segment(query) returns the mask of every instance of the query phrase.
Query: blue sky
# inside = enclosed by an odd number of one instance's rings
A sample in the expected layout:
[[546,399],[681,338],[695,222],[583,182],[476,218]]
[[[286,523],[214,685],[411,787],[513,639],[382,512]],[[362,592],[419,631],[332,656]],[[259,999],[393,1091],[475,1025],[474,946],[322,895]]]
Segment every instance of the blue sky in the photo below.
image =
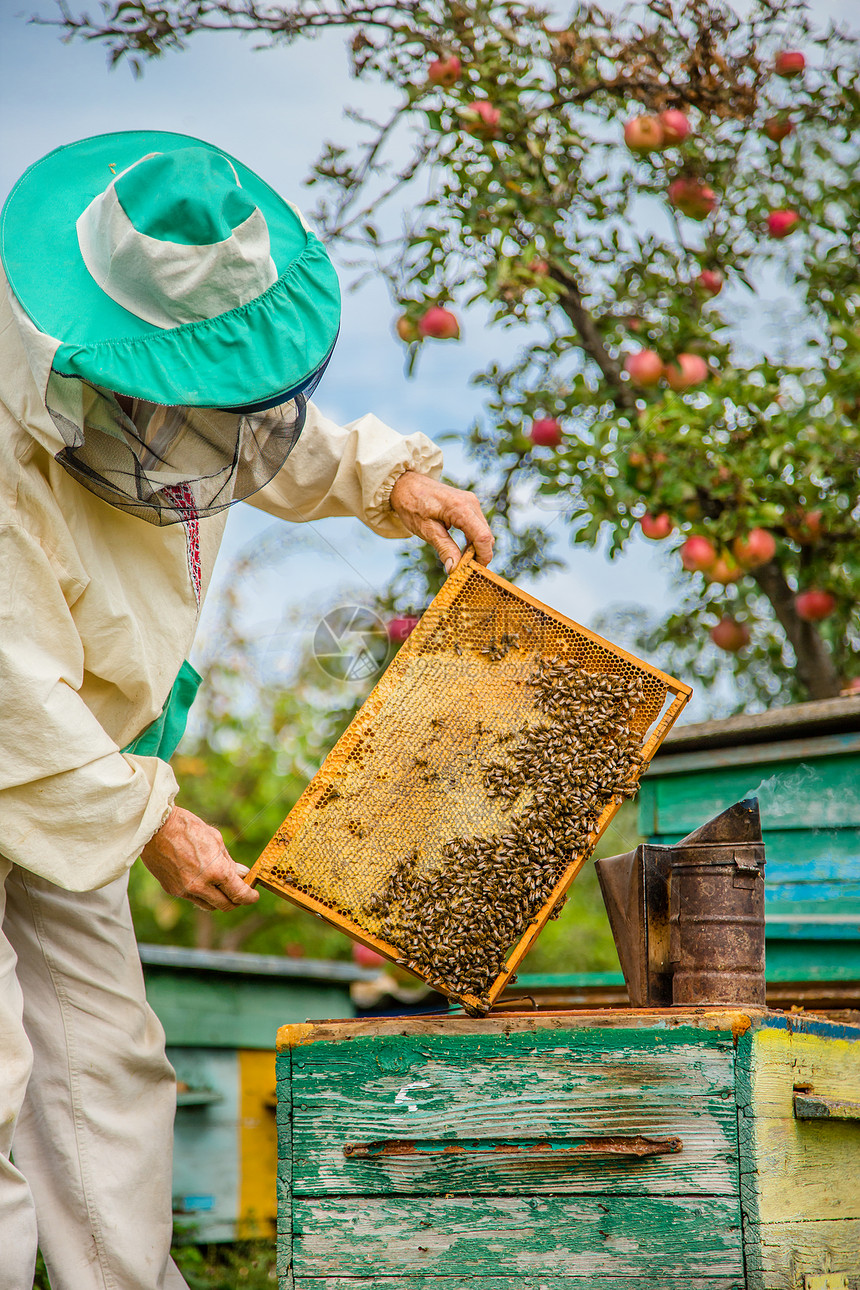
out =
[[[27,14],[52,15],[52,0],[22,4],[3,0],[0,12],[0,201],[28,164],[62,143],[102,132],[136,128],[170,129],[205,138],[232,152],[300,206],[311,207],[312,196],[301,188],[324,139],[347,140],[355,128],[343,119],[344,106],[358,105],[370,113],[385,106],[384,91],[351,81],[342,40],[335,34],[289,49],[254,51],[251,41],[230,35],[206,35],[192,42],[187,52],[151,64],[137,82],[125,67],[108,73],[103,49],[78,42],[64,47],[55,29],[26,24]],[[403,369],[404,349],[392,333],[393,311],[383,286],[373,281],[353,294],[346,292],[341,340],[316,401],[328,415],[345,422],[371,410],[402,433],[421,430],[429,435],[465,429],[481,409],[468,377],[491,359],[515,352],[521,340],[510,333],[486,330],[478,310],[465,316],[462,344],[425,344],[417,379],[407,380]],[[298,647],[315,625],[321,607],[383,587],[394,562],[395,544],[371,536],[357,521],[330,520],[301,535],[293,555],[253,586],[249,612],[259,633],[279,639],[290,636]],[[634,540],[625,555],[610,563],[601,552],[570,548],[560,532],[558,546],[566,567],[527,589],[585,625],[610,603],[638,603],[655,612],[670,601],[675,575],[668,553],[643,539]],[[231,513],[215,582],[224,575],[238,552],[259,541],[273,521],[240,504]],[[819,12],[848,17],[850,5],[843,0],[813,6]],[[454,474],[463,459],[456,449],[445,451]],[[688,720],[702,715],[701,697],[688,708]]]

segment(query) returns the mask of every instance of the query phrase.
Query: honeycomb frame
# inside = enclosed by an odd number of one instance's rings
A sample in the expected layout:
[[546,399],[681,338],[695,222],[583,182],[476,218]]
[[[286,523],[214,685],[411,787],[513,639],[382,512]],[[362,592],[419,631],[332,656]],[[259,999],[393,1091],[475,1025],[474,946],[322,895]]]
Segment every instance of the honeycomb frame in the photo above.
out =
[[[494,809],[480,785],[480,763],[503,733],[535,712],[528,676],[538,660],[561,656],[586,672],[637,677],[649,698],[635,727],[642,738],[640,777],[692,694],[691,688],[526,594],[474,560],[471,550],[460,561],[254,865],[245,881],[285,897],[393,962],[404,963],[403,950],[379,934],[379,923],[356,908],[391,875],[396,862],[391,853],[420,837],[438,849],[441,835],[456,833],[446,812],[460,809],[459,824],[469,816],[469,799],[483,829],[504,828],[503,808]],[[504,989],[621,805],[620,797],[606,804],[581,851],[568,863],[551,892],[504,958],[502,969],[482,995],[459,991],[423,971],[408,969],[475,1014],[485,1013]],[[410,731],[416,739],[423,729],[422,757],[399,736]],[[313,871],[307,882],[295,881]]]

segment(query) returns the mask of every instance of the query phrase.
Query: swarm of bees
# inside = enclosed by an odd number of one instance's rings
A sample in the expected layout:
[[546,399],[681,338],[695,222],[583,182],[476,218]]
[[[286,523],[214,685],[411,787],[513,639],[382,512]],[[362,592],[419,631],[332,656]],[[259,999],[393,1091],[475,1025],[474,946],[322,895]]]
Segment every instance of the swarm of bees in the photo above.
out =
[[[387,883],[364,905],[364,913],[380,925],[379,935],[402,951],[400,962],[448,994],[477,996],[481,1011],[490,1007],[486,992],[503,967],[506,956],[549,899],[569,864],[593,843],[597,821],[608,804],[635,793],[642,767],[641,734],[634,727],[636,713],[646,699],[639,680],[612,673],[586,673],[570,660],[559,657],[541,661],[529,679],[539,719],[517,732],[499,735],[493,756],[482,767],[483,789],[509,813],[508,827],[492,836],[450,839],[436,864],[421,863],[416,848],[399,858]],[[505,653],[518,642],[510,638],[498,644]],[[558,901],[552,916],[559,914],[562,900]]]

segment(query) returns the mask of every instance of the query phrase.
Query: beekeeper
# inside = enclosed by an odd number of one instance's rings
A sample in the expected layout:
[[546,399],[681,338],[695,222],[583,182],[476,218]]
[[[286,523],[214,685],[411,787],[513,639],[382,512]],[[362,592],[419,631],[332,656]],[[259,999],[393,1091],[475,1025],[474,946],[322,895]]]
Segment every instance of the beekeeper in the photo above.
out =
[[219,911],[256,901],[216,830],[175,804],[178,786],[169,763],[199,679],[186,661],[230,506],[241,499],[290,522],[354,515],[383,537],[425,536],[449,568],[459,550],[447,529],[457,527],[488,561],[492,539],[475,497],[438,482],[442,455],[421,433],[402,438],[371,415],[339,428],[307,402],[333,354],[340,316],[338,282],[325,250],[296,209],[241,163],[202,141],[171,133],[128,132],[87,139],[50,153],[26,172],[4,204],[0,242],[5,279],[0,307],[0,696],[3,717],[0,744],[0,1290],[28,1290],[39,1242],[55,1290],[152,1290],[185,1284],[171,1261],[171,1140],[176,1091],[160,1025],[147,1006],[126,891],[128,869],[139,855],[169,893]]

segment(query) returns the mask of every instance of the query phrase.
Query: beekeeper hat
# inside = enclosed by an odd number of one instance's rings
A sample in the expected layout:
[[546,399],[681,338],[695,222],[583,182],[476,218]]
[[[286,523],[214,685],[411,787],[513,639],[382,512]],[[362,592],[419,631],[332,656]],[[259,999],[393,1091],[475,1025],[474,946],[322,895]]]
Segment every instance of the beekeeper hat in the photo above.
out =
[[240,162],[204,141],[170,132],[134,131],[95,136],[57,149],[29,167],[9,195],[0,218],[0,254],[12,292],[37,329],[57,342],[53,371],[158,404],[224,408],[258,408],[279,403],[301,389],[324,367],[339,331],[340,295],[336,275],[325,249],[295,208]]

